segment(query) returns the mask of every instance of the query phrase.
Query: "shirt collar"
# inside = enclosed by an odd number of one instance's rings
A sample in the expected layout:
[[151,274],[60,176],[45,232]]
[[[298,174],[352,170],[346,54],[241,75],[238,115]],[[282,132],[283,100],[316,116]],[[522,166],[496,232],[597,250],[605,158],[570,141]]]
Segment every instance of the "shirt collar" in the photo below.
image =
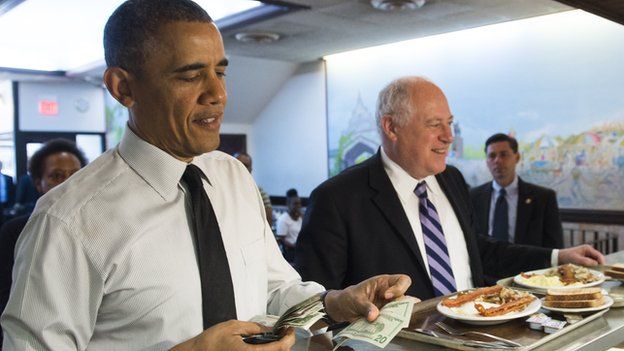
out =
[[403,168],[391,159],[388,156],[382,146],[381,149],[381,157],[384,168],[396,190],[403,195],[414,191],[416,187],[421,181],[425,181],[427,184],[427,191],[438,195],[441,191],[434,175],[428,176],[422,179],[417,179],[408,174]]
[[[514,195],[518,193],[518,176],[516,175],[511,183],[506,187],[505,188],[506,193],[510,195]],[[498,193],[502,187],[502,186],[498,184],[494,179],[492,182],[492,186],[495,194],[499,194]]]
[[[120,156],[127,162],[129,166],[165,200],[171,200],[175,195],[178,189],[178,185],[188,163],[178,160],[164,151],[140,138],[127,126],[118,148]],[[204,173],[206,172],[198,165]]]

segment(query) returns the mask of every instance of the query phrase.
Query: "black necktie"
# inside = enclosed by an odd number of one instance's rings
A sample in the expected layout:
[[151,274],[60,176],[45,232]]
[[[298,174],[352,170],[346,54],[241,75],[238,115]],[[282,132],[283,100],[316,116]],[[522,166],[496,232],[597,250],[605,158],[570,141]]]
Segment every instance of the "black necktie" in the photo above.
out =
[[236,312],[231,274],[218,223],[211,203],[203,187],[201,176],[202,172],[197,166],[189,164],[181,178],[187,186],[191,196],[193,216],[193,226],[196,243],[202,293],[202,309],[204,330],[218,323],[232,319],[236,319]]
[[498,197],[496,201],[494,215],[493,227],[492,236],[497,239],[503,241],[508,241],[509,224],[508,217],[508,204],[506,198],[505,199],[506,192],[504,188],[501,188]]

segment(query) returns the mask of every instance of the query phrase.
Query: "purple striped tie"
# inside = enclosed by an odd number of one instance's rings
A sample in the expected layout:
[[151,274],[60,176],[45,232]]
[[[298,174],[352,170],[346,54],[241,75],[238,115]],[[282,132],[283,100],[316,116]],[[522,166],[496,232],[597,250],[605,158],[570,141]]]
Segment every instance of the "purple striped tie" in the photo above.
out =
[[416,187],[414,191],[419,198],[419,216],[422,228],[423,235],[429,268],[435,296],[440,296],[447,295],[456,291],[456,283],[450,263],[450,259],[445,238],[436,209],[432,202],[428,199],[427,195],[426,182],[422,181]]

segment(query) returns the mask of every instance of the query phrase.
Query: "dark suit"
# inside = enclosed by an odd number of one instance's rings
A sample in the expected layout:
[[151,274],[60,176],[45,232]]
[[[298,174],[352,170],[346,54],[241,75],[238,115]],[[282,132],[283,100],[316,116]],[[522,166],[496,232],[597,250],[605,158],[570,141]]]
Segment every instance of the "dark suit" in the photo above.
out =
[[[514,242],[518,244],[531,245],[550,248],[563,248],[563,235],[556,194],[553,190],[525,182],[518,177],[518,199]],[[491,204],[492,189],[492,182],[488,182],[470,190],[470,194],[475,213],[475,217],[479,230],[487,235],[489,231],[489,216]]]
[[13,178],[7,175],[0,173],[0,176],[4,178],[4,189],[1,190],[7,195],[7,197],[6,202],[4,202],[0,203],[0,209],[3,208],[7,208],[12,206],[15,200],[15,186],[13,182]]
[[[297,243],[296,267],[304,279],[316,281],[322,284],[328,289],[340,289],[378,274],[404,273],[410,276],[413,282],[407,293],[422,299],[434,298],[431,281],[428,275],[412,229],[396,192],[384,169],[379,153],[359,165],[350,168],[323,183],[312,192]],[[472,210],[466,183],[457,169],[450,166],[436,177],[453,208],[462,229],[470,259],[470,265],[474,286],[484,286],[484,268],[489,275],[498,276],[513,275],[522,270],[529,270],[547,266],[550,261],[550,250],[511,245],[476,235],[473,226]]]
[[[25,226],[31,214],[27,214],[8,221],[0,227],[0,315],[1,315],[8,301],[12,280],[12,270],[14,262],[14,254],[15,246],[21,232]],[[0,328],[0,351],[2,348],[2,331]]]

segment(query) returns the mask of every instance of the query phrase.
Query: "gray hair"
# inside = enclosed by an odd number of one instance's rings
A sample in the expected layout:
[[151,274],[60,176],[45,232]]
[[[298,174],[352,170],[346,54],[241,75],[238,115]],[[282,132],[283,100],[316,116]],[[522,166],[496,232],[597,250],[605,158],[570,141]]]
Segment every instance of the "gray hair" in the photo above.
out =
[[391,117],[397,126],[404,126],[410,119],[412,115],[416,112],[412,103],[412,90],[417,83],[427,82],[431,83],[431,81],[423,77],[413,76],[396,79],[391,82],[381,90],[378,96],[376,114],[376,125],[381,136],[382,134],[381,118],[386,115]]

